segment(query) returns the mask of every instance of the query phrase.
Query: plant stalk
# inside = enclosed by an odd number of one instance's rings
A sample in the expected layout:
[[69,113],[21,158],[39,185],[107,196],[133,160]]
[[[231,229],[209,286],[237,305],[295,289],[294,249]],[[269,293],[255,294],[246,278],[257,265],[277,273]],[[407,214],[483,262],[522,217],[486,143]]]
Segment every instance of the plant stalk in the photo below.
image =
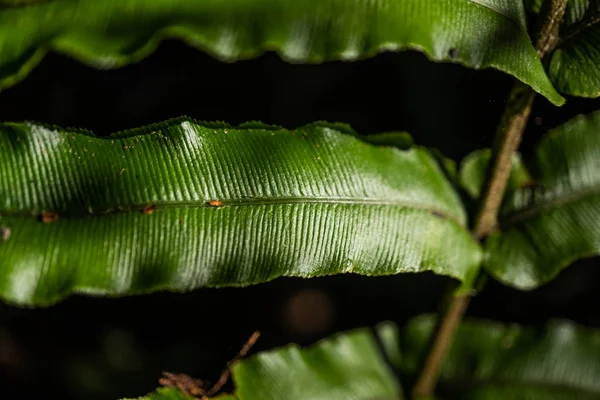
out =
[[[530,87],[518,81],[513,87],[496,133],[490,163],[487,170],[483,193],[472,231],[474,239],[480,240],[487,236],[497,225],[497,217],[512,165],[512,159],[519,146],[530,115],[535,93]],[[432,398],[445,356],[470,302],[471,294],[457,296],[451,295],[445,312],[439,319],[412,393],[413,398]],[[543,18],[538,26],[535,45],[538,56],[542,59],[553,50],[559,40],[558,29],[566,9],[567,0],[553,0],[544,3]]]

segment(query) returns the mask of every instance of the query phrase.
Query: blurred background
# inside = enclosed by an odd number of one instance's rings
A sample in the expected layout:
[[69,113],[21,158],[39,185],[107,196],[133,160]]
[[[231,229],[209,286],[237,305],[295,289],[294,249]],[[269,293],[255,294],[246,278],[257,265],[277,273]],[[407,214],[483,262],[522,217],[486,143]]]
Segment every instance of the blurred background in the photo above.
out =
[[[136,64],[110,71],[95,70],[62,55],[50,53],[26,80],[0,93],[0,121],[39,121],[66,127],[82,127],[102,135],[184,115],[200,120],[222,120],[235,125],[252,119],[293,128],[315,120],[344,121],[363,134],[401,129],[410,132],[417,144],[435,147],[457,162],[474,149],[489,147],[512,83],[511,78],[493,70],[474,71],[454,64],[433,64],[417,52],[389,53],[354,63],[333,62],[320,65],[289,65],[271,53],[250,61],[223,64],[178,41],[164,41],[153,55]],[[183,372],[192,376],[213,381],[254,329],[263,333],[253,351],[260,351],[293,342],[306,345],[340,331],[391,320],[401,325],[417,314],[437,311],[448,279],[427,273],[375,278],[346,275],[309,280],[285,279],[241,289],[203,289],[185,294],[167,293],[111,299],[76,296],[56,305],[40,309],[19,308],[0,303],[0,399],[113,399],[141,396],[155,389],[161,371]],[[567,318],[589,327],[600,327],[600,259],[588,259],[573,265],[552,282],[536,290],[523,293],[491,281],[473,301],[467,315],[539,326],[552,318]],[[526,159],[543,133],[574,116],[600,109],[600,100],[568,99],[567,105],[558,109],[538,97],[522,149]]]

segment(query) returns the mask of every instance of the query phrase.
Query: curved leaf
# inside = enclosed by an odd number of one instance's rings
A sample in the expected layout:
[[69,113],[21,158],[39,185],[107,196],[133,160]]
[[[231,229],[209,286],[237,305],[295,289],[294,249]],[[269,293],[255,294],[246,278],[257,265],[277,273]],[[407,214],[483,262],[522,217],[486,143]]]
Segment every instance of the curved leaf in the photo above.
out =
[[565,101],[554,89],[546,75],[526,32],[523,7],[520,0],[387,0],[372,2],[357,0],[127,0],[91,0],[32,2],[25,0],[0,9],[0,87],[11,85],[25,76],[40,60],[47,48],[70,55],[96,67],[113,68],[139,60],[151,52],[164,37],[177,37],[226,61],[253,57],[267,50],[275,50],[287,61],[319,63],[328,60],[353,60],[367,57],[386,50],[419,49],[433,60],[457,62],[473,68],[494,68],[512,75],[559,105]]
[[537,148],[532,166],[533,185],[521,188],[505,199],[500,216],[500,231],[489,236],[484,245],[487,253],[485,265],[488,272],[504,283],[524,289],[533,288],[552,279],[562,269],[577,259],[600,254],[600,112],[586,117],[580,116],[556,129],[545,137]]
[[[214,400],[282,400],[401,400],[401,388],[381,353],[375,336],[367,329],[360,329],[336,335],[307,348],[292,345],[270,351],[260,353],[252,357],[235,362],[232,369],[232,379],[236,388],[234,394],[218,396]],[[157,397],[156,392],[139,400],[184,400],[183,394],[178,397]],[[397,336],[386,335],[385,339],[391,344],[397,341]],[[387,331],[386,325],[381,325],[378,330]],[[159,389],[159,394],[166,389]]]
[[434,158],[426,149],[415,147],[407,151],[367,144],[354,135],[340,133],[339,125],[313,124],[292,131],[253,123],[234,128],[223,124],[201,124],[185,118],[101,138],[86,133],[31,124],[0,124],[0,226],[8,233],[0,245],[0,296],[11,301],[28,304],[42,304],[58,300],[72,292],[106,294],[130,294],[162,289],[188,290],[204,286],[212,287],[255,284],[283,276],[311,277],[342,273],[381,275],[429,270],[464,281],[467,287],[478,270],[481,250],[465,228],[466,216],[459,199]]
[[559,91],[566,94],[585,97],[600,97],[600,0],[570,0],[568,4],[564,22],[561,28],[561,38],[557,50],[553,53],[549,67],[549,74],[552,81]]
[[[442,398],[478,399],[577,400],[600,399],[600,332],[582,328],[566,321],[551,321],[543,330],[513,325],[508,325],[487,321],[466,319],[461,325],[446,356],[438,389]],[[431,316],[420,316],[411,321],[403,331],[400,346],[402,354],[401,370],[405,375],[414,376],[418,370],[420,360],[427,348],[428,341],[437,320]]]

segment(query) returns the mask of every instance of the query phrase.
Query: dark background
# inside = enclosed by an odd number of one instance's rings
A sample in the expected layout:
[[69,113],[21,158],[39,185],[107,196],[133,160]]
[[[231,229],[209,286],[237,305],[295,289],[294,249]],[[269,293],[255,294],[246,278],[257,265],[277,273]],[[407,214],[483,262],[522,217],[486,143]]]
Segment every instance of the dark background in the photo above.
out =
[[[254,60],[223,64],[178,41],[166,41],[146,60],[117,70],[97,71],[59,54],[49,54],[25,81],[0,93],[0,121],[32,120],[67,127],[83,127],[102,135],[184,115],[200,120],[222,120],[234,124],[252,119],[293,128],[315,120],[344,121],[363,134],[392,130],[408,130],[417,144],[435,147],[457,161],[476,148],[489,147],[511,84],[511,78],[493,70],[475,71],[457,65],[432,63],[416,52],[388,53],[356,63],[333,62],[320,65],[289,65],[270,53]],[[0,399],[114,399],[140,396],[155,389],[161,370],[182,372],[212,381],[255,328],[263,333],[254,350],[262,350],[292,342],[308,344],[333,333],[390,319],[402,325],[411,317],[424,312],[436,312],[448,279],[426,273],[374,278],[347,275],[308,280],[284,279],[242,289],[204,289],[185,294],[163,293],[114,299],[74,296],[54,306],[41,309],[26,309],[0,304]],[[491,281],[473,301],[468,315],[529,324],[542,324],[550,318],[567,318],[589,327],[600,327],[600,270],[597,258],[575,263],[552,282],[534,291],[520,292]],[[600,108],[600,101],[570,99],[560,110],[538,97],[522,149],[526,157],[544,132],[574,116]]]

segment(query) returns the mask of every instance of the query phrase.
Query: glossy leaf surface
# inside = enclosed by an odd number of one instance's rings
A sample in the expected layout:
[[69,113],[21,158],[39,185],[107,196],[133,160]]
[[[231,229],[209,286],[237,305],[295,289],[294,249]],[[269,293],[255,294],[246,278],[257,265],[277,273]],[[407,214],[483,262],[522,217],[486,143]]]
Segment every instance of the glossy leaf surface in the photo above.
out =
[[384,0],[380,1],[344,0],[101,0],[36,1],[22,0],[0,8],[0,87],[6,87],[23,78],[40,60],[48,48],[67,54],[99,68],[113,68],[139,60],[151,52],[163,38],[176,37],[223,60],[233,60],[254,57],[268,50],[275,50],[287,61],[318,63],[330,60],[357,60],[388,50],[416,49],[422,51],[432,60],[456,62],[474,68],[494,68],[512,75],[529,85],[556,104],[561,104],[564,100],[554,89],[545,73],[527,34],[523,6],[521,0]]
[[600,254],[600,112],[587,116],[580,116],[549,133],[538,146],[530,168],[532,184],[522,188],[505,198],[500,217],[499,231],[490,235],[485,244],[487,254],[485,267],[494,277],[507,284],[526,289],[538,286],[554,278],[562,269],[578,259]]
[[[441,374],[439,393],[441,398],[454,398],[483,400],[510,399],[535,400],[539,399],[562,400],[590,400],[600,398],[600,332],[586,329],[566,321],[553,321],[543,328],[538,329],[479,320],[467,319],[462,323],[447,355]],[[401,340],[402,361],[401,368],[404,374],[410,376],[415,374],[436,320],[428,315],[413,319],[404,331]]]
[[189,290],[193,288],[250,285],[285,276],[311,277],[342,273],[382,275],[431,270],[463,281],[467,287],[479,267],[481,251],[466,229],[466,216],[459,198],[428,150],[416,147],[406,151],[364,143],[344,125],[313,124],[291,131],[250,122],[236,128],[221,124],[200,124],[185,118],[100,138],[87,133],[26,124],[0,124],[0,226],[5,234],[0,242],[0,295],[7,300],[27,304],[43,304],[57,300],[73,292],[114,295],[140,293],[155,290]]

